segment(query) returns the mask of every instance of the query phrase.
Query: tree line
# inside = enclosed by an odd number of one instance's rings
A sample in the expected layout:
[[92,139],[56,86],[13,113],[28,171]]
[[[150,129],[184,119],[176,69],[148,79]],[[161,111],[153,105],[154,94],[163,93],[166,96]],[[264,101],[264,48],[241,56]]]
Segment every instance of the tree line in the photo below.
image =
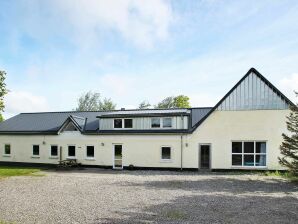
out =
[[[100,93],[90,91],[88,92],[83,94],[79,97],[77,101],[78,105],[75,109],[77,111],[104,111],[115,110],[116,108],[116,103],[115,103],[109,98],[103,98],[102,100]],[[176,96],[171,96],[167,97],[155,105],[151,105],[148,101],[143,101],[138,105],[138,109],[145,109],[154,108],[158,109],[177,108],[190,108],[191,106],[189,101],[189,97],[184,95],[180,95]]]

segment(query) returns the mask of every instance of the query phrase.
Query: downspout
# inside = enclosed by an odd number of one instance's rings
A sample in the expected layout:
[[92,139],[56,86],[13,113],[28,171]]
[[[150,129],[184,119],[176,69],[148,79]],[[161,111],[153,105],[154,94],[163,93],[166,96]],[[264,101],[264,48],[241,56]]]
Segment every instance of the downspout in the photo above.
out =
[[[181,137],[180,141],[181,139],[181,151],[180,149],[181,155],[180,154],[181,159],[181,163],[180,161],[181,165],[180,163],[181,167],[180,168],[181,172],[183,169],[183,133],[181,133],[180,139]],[[183,115],[181,115],[181,125],[183,128],[184,124]]]
[[183,168],[183,134],[181,134],[181,167],[180,169],[182,172]]

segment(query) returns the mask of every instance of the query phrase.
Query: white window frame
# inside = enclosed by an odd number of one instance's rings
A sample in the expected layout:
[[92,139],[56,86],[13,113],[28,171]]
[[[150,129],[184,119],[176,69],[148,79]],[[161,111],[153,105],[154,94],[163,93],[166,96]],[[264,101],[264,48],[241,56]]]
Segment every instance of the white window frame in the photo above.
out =
[[[172,162],[173,160],[173,147],[169,145],[162,145],[160,148],[160,161],[163,162]],[[163,148],[166,147],[170,148],[170,157],[172,158],[168,159],[163,159],[162,156],[162,148]]]
[[[65,158],[70,159],[76,159],[77,153],[77,148],[75,144],[68,144],[67,147],[67,157]],[[69,146],[74,146],[75,148],[75,156],[69,156]]]
[[[231,164],[232,168],[252,168],[256,169],[261,168],[267,168],[267,164],[268,150],[268,144],[267,140],[232,140],[231,143]],[[244,153],[244,142],[253,142],[254,144],[254,152],[252,153]],[[258,142],[265,142],[266,146],[266,153],[256,153],[256,143]],[[245,166],[244,163],[244,155],[253,155],[254,157],[254,165],[252,166]],[[241,142],[242,144],[242,152],[240,153],[233,153],[232,150],[232,146],[233,142]],[[259,155],[265,155],[265,166],[256,166],[256,156]],[[232,162],[232,156],[235,155],[241,155],[242,157],[242,165],[233,165]]]
[[[10,157],[12,153],[12,148],[10,143],[4,143],[3,152],[3,157]],[[6,154],[5,151],[5,147],[6,145],[10,145],[10,154]]]
[[[120,169],[122,170],[124,166],[123,164],[124,158],[124,152],[123,154],[124,150],[123,143],[113,143],[112,145],[113,149],[112,151],[113,153],[113,157],[112,155],[113,161],[113,169]],[[121,145],[122,147],[122,154],[121,163],[121,167],[115,167],[115,160],[121,160],[119,159],[115,159],[115,146],[117,145]]]
[[[114,118],[113,120],[113,129],[119,130],[120,129],[133,129],[133,118]],[[132,120],[132,127],[130,128],[125,128],[125,120],[127,120],[128,119]],[[115,126],[115,122],[114,122],[116,119],[121,120],[122,120],[122,123],[121,128],[116,128]]]
[[[93,145],[89,144],[85,146],[85,151],[86,149],[85,153],[86,151],[85,156],[85,160],[95,160],[95,145]],[[87,152],[87,148],[88,146],[92,146],[93,148],[93,157],[88,157]]]
[[[49,158],[54,159],[58,159],[59,157],[59,145],[55,144],[51,144],[49,150]],[[52,155],[51,147],[53,146],[57,146],[57,156]]]
[[[172,129],[173,127],[173,117],[162,117],[161,120],[161,127],[164,129]],[[163,125],[164,119],[171,119],[171,127],[164,127],[164,123]]]
[[[150,128],[153,129],[173,129],[173,117],[151,117],[150,120]],[[153,118],[158,119],[159,119],[160,123],[160,127],[152,127],[152,119],[155,119]],[[163,123],[163,119],[171,119],[171,127],[164,127]]]
[[[40,152],[41,154],[40,149],[41,149],[40,144],[33,144],[32,147],[32,154],[31,158],[40,158]],[[33,150],[34,146],[38,146],[39,150],[39,154],[38,155],[34,155],[33,152]]]

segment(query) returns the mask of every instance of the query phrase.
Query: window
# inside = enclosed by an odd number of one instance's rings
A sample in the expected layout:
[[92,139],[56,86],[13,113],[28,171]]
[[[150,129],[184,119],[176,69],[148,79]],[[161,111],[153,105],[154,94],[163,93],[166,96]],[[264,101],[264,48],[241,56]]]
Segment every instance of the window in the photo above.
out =
[[51,145],[51,147],[50,156],[55,157],[59,156],[58,155],[58,146],[56,145]]
[[163,128],[171,128],[172,126],[172,118],[163,118],[163,123],[162,121],[163,125]]
[[114,128],[122,128],[122,119],[114,119]]
[[161,159],[164,160],[171,160],[171,147],[165,146],[161,148]]
[[68,157],[75,157],[76,155],[76,150],[75,146],[68,146]]
[[160,122],[160,118],[151,118],[151,128],[160,128],[161,126]]
[[10,155],[11,153],[11,145],[9,144],[5,144],[4,149],[4,155]]
[[33,145],[33,156],[39,156],[39,145]]
[[266,166],[266,142],[258,141],[249,141],[241,142],[243,141],[239,142],[232,142],[232,166],[257,167],[260,166]]
[[133,128],[133,119],[127,118],[129,119],[114,119],[114,128]]
[[89,158],[94,158],[94,146],[87,146],[86,149],[86,157]]
[[132,128],[133,126],[133,120],[131,119],[124,119],[124,128]]

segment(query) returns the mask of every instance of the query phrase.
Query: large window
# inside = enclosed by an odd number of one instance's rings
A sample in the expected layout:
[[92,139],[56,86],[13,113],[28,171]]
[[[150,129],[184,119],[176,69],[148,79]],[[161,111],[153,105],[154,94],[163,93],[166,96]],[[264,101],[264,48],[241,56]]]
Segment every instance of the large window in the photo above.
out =
[[249,167],[253,166],[257,167],[262,166],[266,166],[266,142],[262,141],[233,141],[232,144],[232,166],[240,166]]
[[76,155],[76,147],[72,145],[69,145],[68,148],[68,157],[75,157]]
[[56,145],[51,145],[50,156],[53,157],[57,157],[58,155],[58,146]]
[[39,145],[33,145],[33,156],[39,156]]
[[163,146],[162,148],[161,146],[161,159],[163,160],[167,160],[165,161],[171,160],[171,147],[167,146]]
[[125,119],[114,119],[114,128],[133,128],[133,119],[129,118]]
[[11,145],[9,144],[5,144],[4,147],[4,155],[11,155]]
[[94,158],[94,146],[88,145],[90,146],[86,146],[86,157],[89,158]]

